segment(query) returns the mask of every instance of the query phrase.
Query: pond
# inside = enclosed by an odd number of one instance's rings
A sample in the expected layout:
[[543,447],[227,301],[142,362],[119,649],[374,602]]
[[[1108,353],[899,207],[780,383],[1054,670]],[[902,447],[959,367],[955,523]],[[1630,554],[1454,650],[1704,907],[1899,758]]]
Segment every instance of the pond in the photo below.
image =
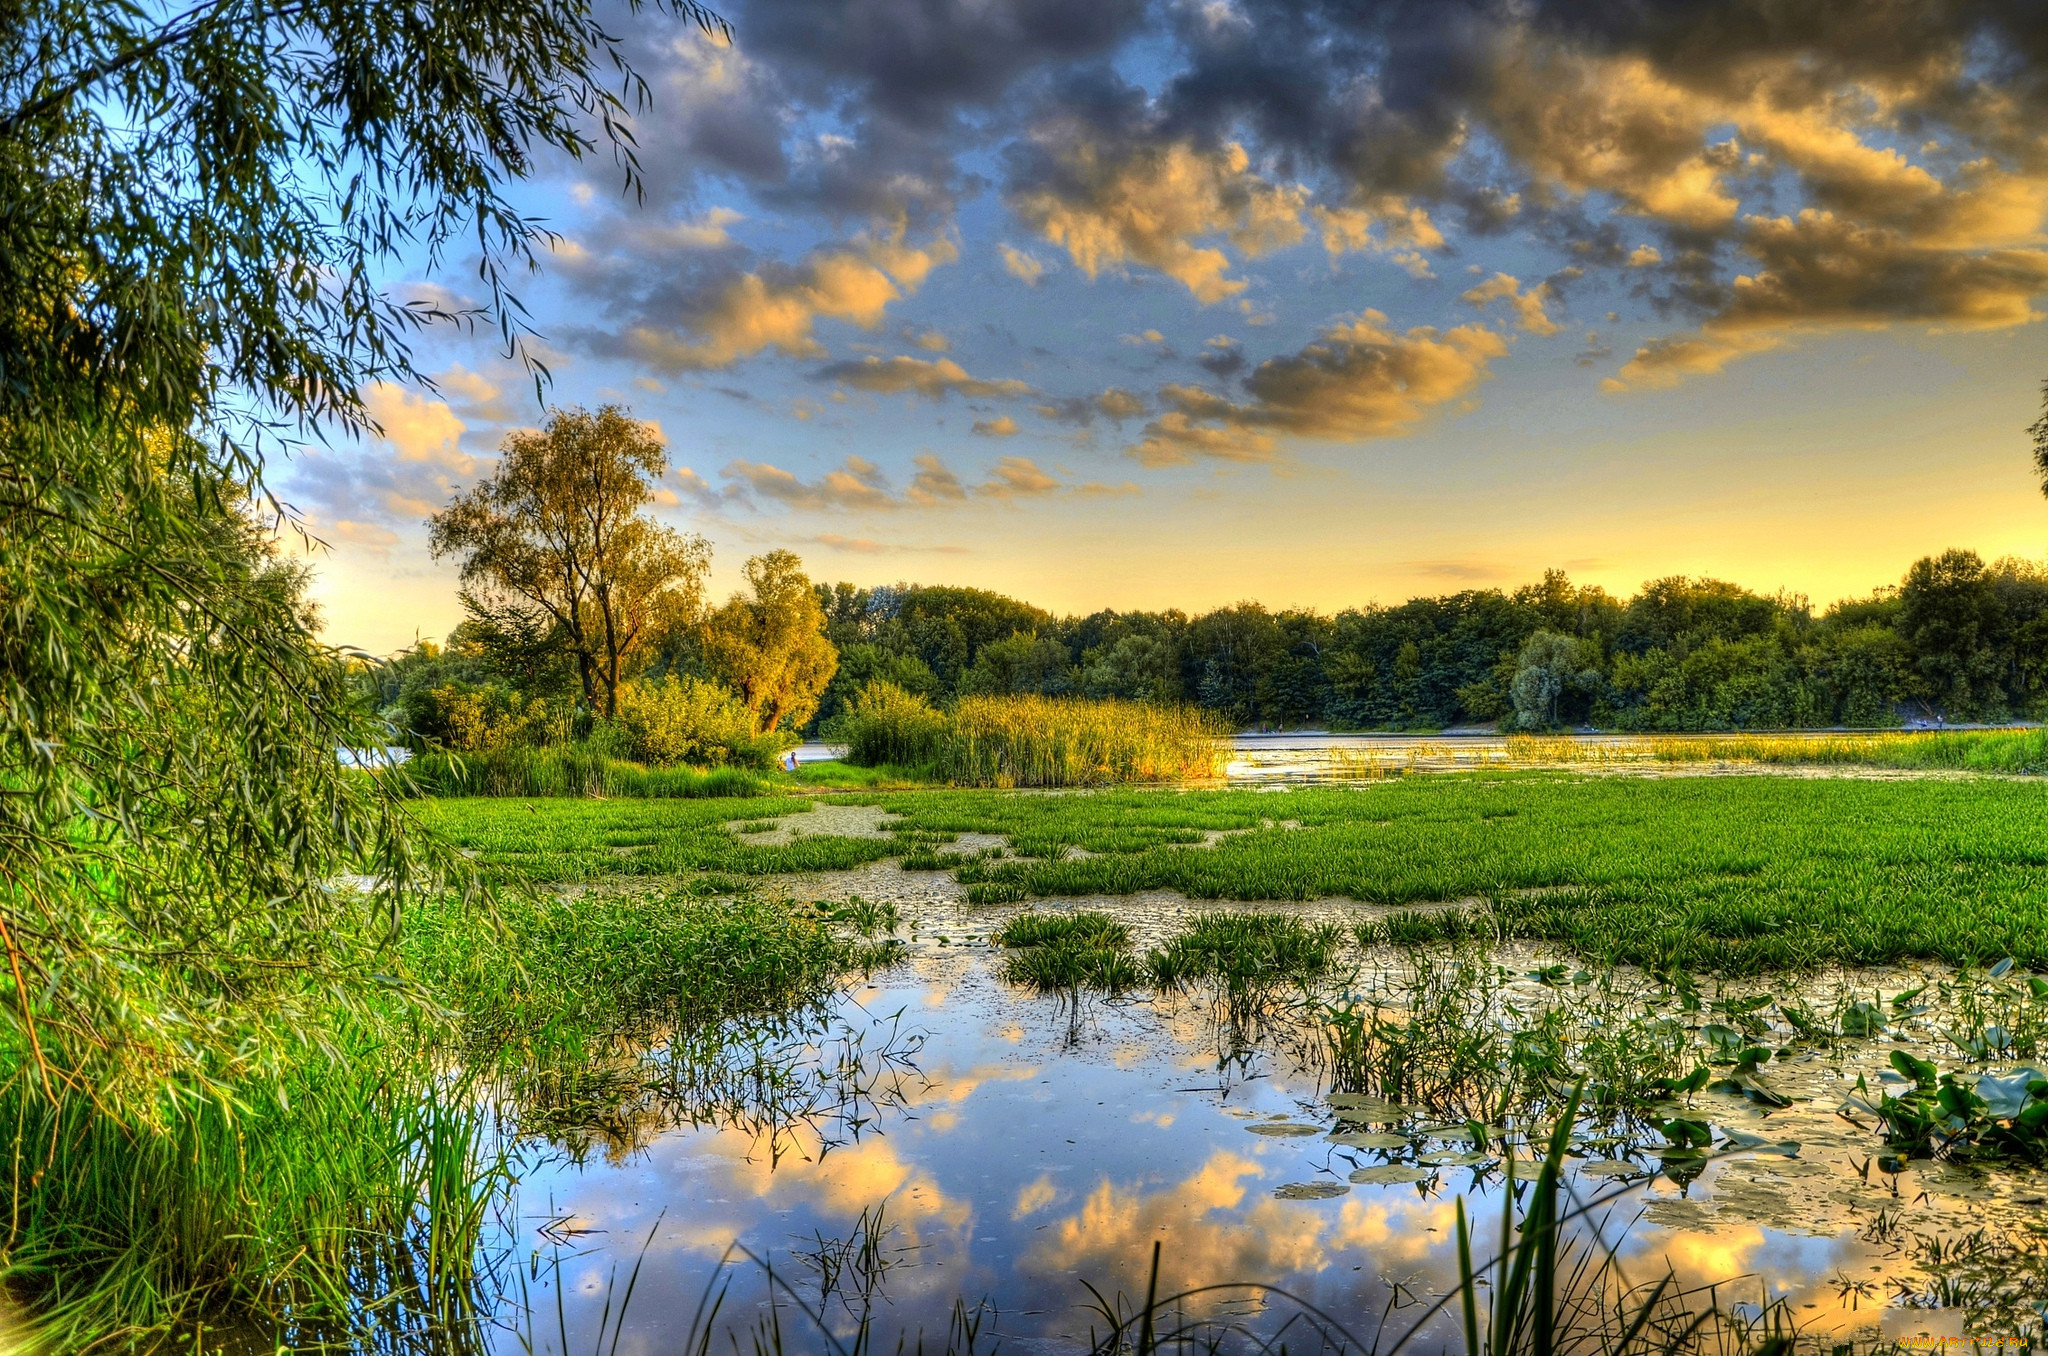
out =
[[[560,1126],[524,1144],[492,1246],[489,1341],[499,1351],[856,1350],[865,1325],[867,1349],[1089,1351],[1156,1286],[1160,1297],[1201,1289],[1160,1317],[1239,1350],[1281,1336],[1291,1350],[1463,1350],[1456,1306],[1458,1201],[1474,1224],[1477,1264],[1498,1252],[1508,1159],[1526,1186],[1546,1127],[1510,1112],[1475,1128],[1429,1106],[1331,1090],[1342,1078],[1320,1042],[1322,1002],[1342,994],[1414,1006],[1412,956],[1356,952],[1337,988],[1232,1003],[1199,986],[1177,995],[1040,994],[1006,981],[992,933],[1016,910],[963,907],[945,883],[876,866],[858,884],[900,896],[905,956],[796,1024],[735,1034],[721,1093]],[[1827,975],[1802,989],[1815,1005],[1867,993],[1885,1016],[1872,1040],[1839,1040],[1769,1065],[1772,1099],[1704,1089],[1662,1110],[1711,1126],[1711,1150],[1679,1154],[1638,1118],[1590,1116],[1577,1125],[1565,1180],[1573,1201],[1591,1209],[1570,1227],[1592,1257],[1608,1244],[1612,1284],[1644,1286],[1664,1276],[1732,1324],[1786,1318],[1822,1345],[1957,1336],[2038,1288],[2045,1181],[2033,1172],[1887,1160],[1874,1124],[1839,1114],[1862,1078],[1873,1099],[1895,1047],[1938,1053],[1940,1013],[1891,1004],[1894,996],[1945,977],[1933,968]],[[1641,976],[1596,983],[1533,951],[1459,958],[1448,985],[1484,989],[1490,1013],[1566,1006],[1595,1027],[1625,1011],[1683,1025],[1688,1042],[1743,1004],[1709,991],[1691,1014]],[[1117,901],[1143,941],[1185,922],[1185,904],[1144,897]],[[1306,920],[1338,906],[1297,905]]]

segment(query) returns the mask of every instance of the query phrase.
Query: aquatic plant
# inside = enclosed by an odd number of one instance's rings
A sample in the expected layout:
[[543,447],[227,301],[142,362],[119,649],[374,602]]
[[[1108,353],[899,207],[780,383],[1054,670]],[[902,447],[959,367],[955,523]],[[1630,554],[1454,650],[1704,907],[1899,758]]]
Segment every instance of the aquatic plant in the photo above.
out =
[[1192,707],[1028,695],[962,697],[953,709],[941,712],[925,700],[883,682],[872,682],[841,717],[841,730],[848,743],[847,761],[856,765],[913,768],[932,778],[964,786],[1011,787],[1055,787],[1211,779],[1221,775],[1228,731],[1214,715]]
[[1214,980],[1229,988],[1312,979],[1327,972],[1336,959],[1341,933],[1334,924],[1313,924],[1285,914],[1216,911],[1197,915],[1187,927],[1147,955],[1146,966],[1152,980],[1162,988],[1182,986],[1199,979]]
[[1141,971],[1130,951],[1130,928],[1105,913],[1086,911],[1060,913],[1023,913],[1010,920],[995,938],[999,944],[1013,950],[1004,960],[1003,972],[1009,980],[1045,991],[1061,991],[1089,987],[1114,992],[1135,987],[1141,980]]

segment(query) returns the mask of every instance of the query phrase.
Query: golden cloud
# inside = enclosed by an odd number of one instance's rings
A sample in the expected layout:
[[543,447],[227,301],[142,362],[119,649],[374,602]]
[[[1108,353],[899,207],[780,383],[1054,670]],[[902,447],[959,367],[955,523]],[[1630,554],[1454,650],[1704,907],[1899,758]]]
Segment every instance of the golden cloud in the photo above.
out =
[[1103,271],[1136,264],[1152,268],[1181,283],[1202,304],[1212,304],[1242,292],[1247,283],[1226,276],[1231,262],[1222,249],[1192,243],[1219,234],[1246,256],[1254,257],[1299,242],[1306,233],[1301,218],[1308,197],[1306,188],[1271,184],[1249,171],[1248,153],[1234,142],[1211,152],[1180,143],[1139,146],[1123,153],[1107,152],[1085,136],[1061,130],[1048,135],[1069,138],[1053,152],[1059,180],[1019,191],[1010,199],[1012,210],[1050,243],[1062,247],[1091,280]]
[[1061,482],[1045,472],[1028,458],[1006,455],[990,473],[990,479],[977,488],[977,493],[986,497],[1008,500],[1020,497],[1034,497],[1051,493],[1061,487]]
[[972,426],[972,430],[976,435],[998,438],[1012,437],[1021,431],[1015,419],[1005,414],[993,419],[976,421]]
[[829,356],[813,332],[819,317],[839,320],[870,331],[880,327],[888,304],[918,290],[933,268],[957,258],[957,247],[949,236],[939,236],[921,247],[907,244],[900,223],[888,234],[858,238],[851,248],[816,251],[795,268],[741,274],[727,281],[693,312],[681,318],[687,336],[643,324],[628,330],[623,339],[627,350],[652,365],[672,372],[720,368],[772,348],[794,357],[813,359]]
[[1482,309],[1493,301],[1505,301],[1514,313],[1521,328],[1530,333],[1546,336],[1557,333],[1561,327],[1546,314],[1545,303],[1556,294],[1548,281],[1524,291],[1518,279],[1505,273],[1495,273],[1493,277],[1463,293],[1460,298],[1462,302]]

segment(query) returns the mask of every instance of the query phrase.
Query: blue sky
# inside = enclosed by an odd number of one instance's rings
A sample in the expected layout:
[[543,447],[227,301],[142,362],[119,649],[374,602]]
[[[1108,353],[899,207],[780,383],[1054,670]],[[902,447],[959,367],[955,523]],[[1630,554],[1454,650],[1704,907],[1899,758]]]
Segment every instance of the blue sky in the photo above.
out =
[[[1895,579],[1911,557],[1954,544],[2039,557],[2048,508],[2031,480],[2026,433],[2048,363],[2037,303],[2048,286],[2048,145],[2038,36],[1982,7],[1828,5],[1404,6],[1048,0],[758,1],[730,10],[731,43],[648,13],[613,20],[655,98],[636,124],[647,195],[626,197],[609,161],[547,165],[521,192],[563,244],[524,288],[557,403],[621,403],[662,429],[674,464],[659,513],[712,540],[720,591],[750,553],[787,545],[822,579],[975,583],[1061,610],[1214,606],[1243,598],[1324,609],[1528,580],[1550,565],[1622,593],[1665,573],[1708,574],[1827,601]],[[457,621],[452,567],[426,558],[422,517],[487,469],[503,434],[541,419],[529,379],[489,343],[450,330],[422,341],[440,391],[369,391],[385,437],[302,455],[281,484],[332,548],[317,561],[330,639],[387,651]],[[464,296],[461,260],[439,277],[401,268],[392,289]]]

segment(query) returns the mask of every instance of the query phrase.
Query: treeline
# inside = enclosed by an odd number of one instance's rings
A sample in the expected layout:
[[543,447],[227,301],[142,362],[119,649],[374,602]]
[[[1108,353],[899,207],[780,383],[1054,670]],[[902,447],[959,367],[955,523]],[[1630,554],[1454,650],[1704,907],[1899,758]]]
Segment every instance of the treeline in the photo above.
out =
[[1061,617],[1001,594],[963,587],[819,585],[818,603],[840,662],[810,728],[827,732],[869,682],[881,680],[943,706],[967,695],[1036,693],[1198,704],[1242,728],[1438,729],[1479,722],[1526,729],[1579,726],[1648,731],[1893,726],[1912,719],[1995,720],[2041,715],[2048,707],[2048,568],[2011,557],[1988,565],[1973,551],[1953,550],[1915,562],[1899,584],[1815,612],[1803,596],[1761,594],[1713,579],[1665,578],[1624,600],[1550,570],[1541,581],[1512,591],[1489,589],[1324,614],[1241,603],[1194,617],[1176,610]]

